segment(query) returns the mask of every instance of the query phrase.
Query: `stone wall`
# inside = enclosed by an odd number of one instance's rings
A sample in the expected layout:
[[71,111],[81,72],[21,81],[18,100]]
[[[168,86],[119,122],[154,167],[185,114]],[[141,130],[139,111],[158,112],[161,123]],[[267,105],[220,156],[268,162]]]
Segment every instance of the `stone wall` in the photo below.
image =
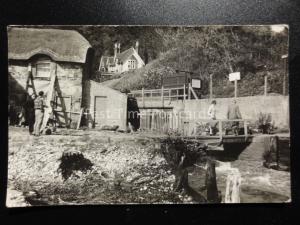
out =
[[[83,70],[82,65],[73,63],[66,63],[68,62],[63,63],[59,62],[57,65],[57,76],[59,80],[59,83],[63,96],[72,96],[72,101],[78,102],[82,97],[82,72]],[[26,82],[28,77],[28,61],[16,61],[9,64],[10,81],[14,81],[9,83],[10,87],[10,95],[15,95],[19,96],[24,94],[26,86]],[[48,92],[48,88],[49,86],[50,80],[44,80],[37,78],[34,81],[35,88],[37,92],[41,91]]]
[[[283,96],[279,95],[277,96],[255,96],[243,97],[237,98],[237,102],[239,106],[243,119],[248,119],[252,121],[257,121],[260,113],[264,113],[271,114],[272,119],[277,127],[282,128],[289,128],[289,96]],[[184,108],[184,112],[192,117],[200,118],[208,118],[207,113],[211,100],[207,99],[201,99],[199,100],[187,100]],[[217,103],[216,107],[217,111],[217,119],[226,119],[226,115],[228,107],[231,103],[233,99],[231,98],[216,98]]]

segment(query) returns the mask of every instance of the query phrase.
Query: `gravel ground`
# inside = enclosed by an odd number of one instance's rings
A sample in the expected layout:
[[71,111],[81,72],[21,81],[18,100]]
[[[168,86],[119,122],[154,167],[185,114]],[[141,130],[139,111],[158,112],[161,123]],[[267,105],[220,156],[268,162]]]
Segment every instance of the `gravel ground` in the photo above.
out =
[[[175,180],[175,176],[171,172],[165,160],[157,148],[157,143],[151,138],[147,138],[138,134],[130,134],[118,133],[107,131],[92,131],[58,130],[57,134],[37,137],[30,136],[25,128],[10,127],[9,132],[8,193],[12,190],[21,192],[26,196],[33,192],[40,197],[32,204],[104,204],[115,203],[119,204],[126,203],[173,203],[192,202],[188,196],[183,196],[172,191],[172,185]],[[93,168],[85,173],[76,170],[69,179],[64,180],[58,170],[60,163],[60,159],[64,151],[71,150],[80,151],[86,159],[90,160],[93,164]],[[11,192],[7,197],[11,200]]]
[[[148,134],[131,134],[106,131],[83,130],[58,130],[57,134],[37,137],[30,136],[25,128],[10,127],[9,132],[8,192],[7,197],[7,206],[12,207],[36,205],[98,204],[151,203],[196,203],[187,195],[173,192],[172,188],[175,179],[165,159],[161,154],[159,142],[155,139],[159,136]],[[218,186],[224,195],[228,171],[232,168],[238,168],[241,173],[243,187],[253,189],[244,194],[245,202],[262,201],[283,201],[281,196],[269,195],[273,193],[287,197],[283,199],[290,198],[290,173],[263,168],[262,162],[237,160],[231,163],[220,163],[216,169]],[[84,173],[80,171],[76,171],[65,181],[58,169],[61,163],[60,159],[63,152],[70,151],[80,151],[84,157],[93,163],[92,169]],[[190,185],[197,190],[204,183],[196,169],[189,173]],[[257,195],[264,195],[259,199]],[[259,193],[252,190],[259,190]]]

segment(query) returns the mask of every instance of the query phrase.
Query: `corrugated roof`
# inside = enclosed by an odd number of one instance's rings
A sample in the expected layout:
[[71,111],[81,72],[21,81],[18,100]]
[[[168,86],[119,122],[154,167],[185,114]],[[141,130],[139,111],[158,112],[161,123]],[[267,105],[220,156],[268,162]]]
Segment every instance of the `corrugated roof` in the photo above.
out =
[[8,28],[8,59],[15,59],[26,60],[34,55],[39,54],[45,54],[49,56],[56,61],[64,61],[82,63],[86,62],[86,57],[87,51],[91,46],[89,42],[80,34],[76,31],[72,30],[48,29],[26,28]]

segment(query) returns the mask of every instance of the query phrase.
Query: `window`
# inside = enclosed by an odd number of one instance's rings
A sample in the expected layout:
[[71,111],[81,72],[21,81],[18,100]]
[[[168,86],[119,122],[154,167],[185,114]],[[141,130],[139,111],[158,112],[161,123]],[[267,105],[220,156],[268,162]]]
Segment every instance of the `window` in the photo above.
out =
[[129,60],[128,63],[128,69],[135,69],[136,67],[136,60]]
[[50,62],[38,62],[36,65],[36,77],[45,78],[49,78],[50,76]]

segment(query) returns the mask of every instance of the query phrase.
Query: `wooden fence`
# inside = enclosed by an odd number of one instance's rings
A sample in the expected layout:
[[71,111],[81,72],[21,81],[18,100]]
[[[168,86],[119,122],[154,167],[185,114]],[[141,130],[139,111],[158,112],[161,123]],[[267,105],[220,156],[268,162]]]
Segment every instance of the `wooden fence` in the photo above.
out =
[[243,119],[236,119],[232,120],[222,119],[217,120],[205,119],[192,120],[179,113],[176,113],[171,110],[164,111],[160,110],[142,110],[140,114],[140,127],[141,131],[150,131],[158,133],[176,132],[184,136],[208,136],[207,132],[207,128],[213,123],[218,127],[218,133],[213,137],[221,139],[227,135],[225,130],[230,127],[231,122],[239,122],[243,128],[244,132],[243,136],[246,138],[248,137],[248,126],[249,120]]

